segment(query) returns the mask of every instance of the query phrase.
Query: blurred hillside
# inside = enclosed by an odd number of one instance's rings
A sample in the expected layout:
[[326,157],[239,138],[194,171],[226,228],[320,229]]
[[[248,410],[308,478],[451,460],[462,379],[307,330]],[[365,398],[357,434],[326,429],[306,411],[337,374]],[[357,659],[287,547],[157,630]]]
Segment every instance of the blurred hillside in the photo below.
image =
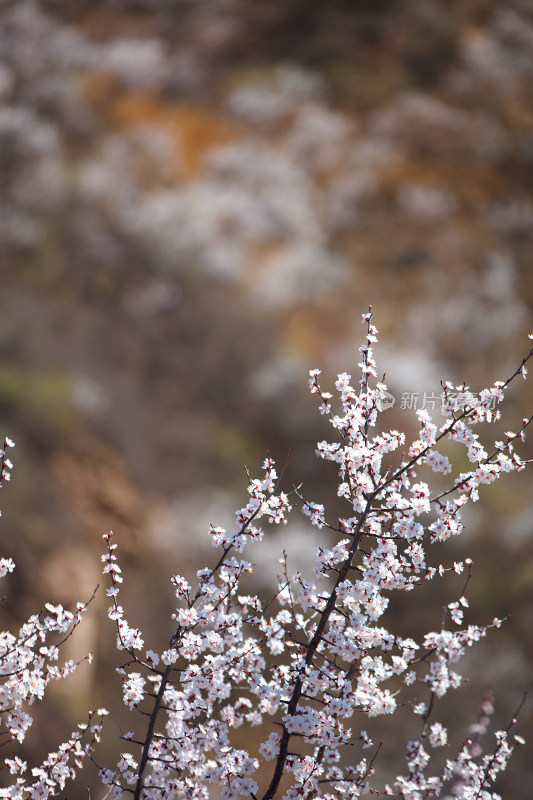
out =
[[[398,401],[390,416],[391,426],[414,432],[414,412],[400,408],[400,396],[438,392],[440,379],[467,380],[474,391],[513,372],[526,350],[533,319],[533,6],[529,0],[335,0],[325,3],[279,0],[259,4],[244,0],[0,0],[0,416],[3,430],[17,442],[13,482],[2,495],[2,549],[18,561],[3,611],[17,619],[34,611],[45,596],[69,603],[89,596],[99,580],[101,534],[114,528],[130,579],[132,617],[166,636],[172,600],[165,575],[201,567],[206,557],[201,539],[209,523],[227,524],[245,492],[244,464],[254,473],[267,448],[284,468],[284,483],[303,480],[309,496],[335,495],[334,478],[314,462],[314,441],[329,434],[306,391],[308,368],[323,366],[327,377],[356,367],[361,315],[372,302],[381,336],[377,361]],[[512,614],[503,632],[471,658],[471,705],[456,713],[471,719],[485,683],[495,684],[502,725],[531,681],[533,590],[533,507],[526,477],[496,487],[471,520],[472,534],[456,551],[478,564],[470,592],[479,620]],[[97,657],[68,695],[58,694],[48,737],[59,737],[65,716],[79,718],[88,704],[104,704],[106,664],[105,598],[98,597],[91,623],[73,644],[78,654],[94,648]],[[507,797],[527,800],[529,764],[518,759],[499,790]],[[506,429],[531,412],[531,383],[511,390]],[[522,715],[532,736],[531,708]],[[278,535],[272,551],[288,546]]]

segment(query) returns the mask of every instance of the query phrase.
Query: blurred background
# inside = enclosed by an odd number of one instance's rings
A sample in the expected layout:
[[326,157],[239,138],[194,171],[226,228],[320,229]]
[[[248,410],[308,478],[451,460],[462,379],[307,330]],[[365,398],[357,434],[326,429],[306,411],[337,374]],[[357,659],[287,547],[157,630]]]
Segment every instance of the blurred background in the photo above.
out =
[[[308,369],[320,366],[331,385],[337,371],[355,371],[362,334],[361,315],[372,302],[381,336],[376,358],[397,401],[386,423],[415,435],[415,413],[446,379],[466,381],[474,392],[512,373],[528,350],[533,323],[533,6],[529,0],[332,0],[328,2],[225,0],[0,0],[0,416],[2,431],[16,440],[13,481],[2,493],[1,551],[19,565],[4,587],[3,626],[17,623],[50,599],[68,604],[89,597],[100,578],[101,534],[113,528],[126,577],[124,595],[130,623],[147,629],[146,646],[162,650],[172,631],[170,574],[192,574],[211,559],[208,524],[232,525],[233,510],[245,503],[246,467],[256,475],[267,450],[277,459],[284,489],[303,480],[307,498],[324,501],[336,497],[336,475],[314,459],[314,442],[330,434],[307,390]],[[485,686],[496,690],[495,724],[505,726],[533,679],[533,509],[529,479],[522,473],[489,489],[468,515],[468,533],[441,555],[443,560],[474,558],[470,621],[489,622],[496,613],[511,619],[464,661],[471,682],[444,712],[459,729],[474,719]],[[57,742],[95,705],[121,706],[113,630],[104,617],[108,602],[102,589],[65,654],[76,658],[93,649],[96,660],[54,691],[25,752],[34,758]],[[463,581],[456,577],[423,613],[394,606],[390,614],[413,625],[440,625],[440,605],[458,598]],[[527,800],[533,776],[525,747],[498,786],[503,796]],[[505,431],[532,413],[532,386],[520,380],[509,392]],[[291,528],[268,534],[268,555],[305,546],[306,529],[297,511]],[[533,735],[531,701],[521,715],[520,733]],[[114,751],[118,729],[110,727],[101,760]],[[88,797],[84,775],[76,796]],[[124,710],[124,730],[134,725]]]

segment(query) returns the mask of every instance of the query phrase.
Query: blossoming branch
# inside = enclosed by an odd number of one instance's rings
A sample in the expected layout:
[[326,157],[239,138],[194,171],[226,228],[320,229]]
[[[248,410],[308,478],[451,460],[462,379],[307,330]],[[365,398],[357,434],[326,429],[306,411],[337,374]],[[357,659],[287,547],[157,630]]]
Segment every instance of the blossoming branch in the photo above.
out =
[[[322,387],[320,369],[310,372],[310,391],[319,397],[319,411],[331,422],[333,438],[317,443],[317,457],[332,463],[339,476],[335,494],[345,509],[342,515],[305,496],[305,486],[280,488],[274,461],[266,457],[261,478],[249,479],[247,503],[237,511],[233,530],[212,526],[208,534],[217,553],[212,565],[198,570],[194,585],[178,574],[171,578],[176,598],[172,636],[156,651],[145,649],[143,632],[129,623],[119,597],[123,579],[112,532],[105,535],[104,573],[108,576],[109,616],[116,628],[116,647],[125,659],[119,669],[123,702],[135,715],[134,730],[122,735],[127,747],[116,765],[98,766],[108,797],[154,800],[250,797],[254,800],[341,799],[380,796],[420,800],[444,795],[462,800],[497,800],[494,782],[522,737],[512,734],[516,713],[505,730],[496,731],[494,748],[484,752],[478,732],[487,727],[492,709],[492,699],[485,695],[477,735],[452,736],[438,718],[439,701],[464,683],[458,665],[467,650],[503,621],[497,618],[478,624],[465,622],[472,559],[430,566],[427,550],[462,533],[464,507],[479,500],[479,487],[527,467],[517,450],[533,417],[489,446],[483,443],[478,430],[498,419],[507,388],[519,376],[525,377],[531,349],[511,376],[474,395],[464,386],[443,385],[443,422],[435,422],[425,408],[417,412],[420,427],[417,439],[407,445],[404,432],[379,429],[385,384],[379,381],[373,350],[378,335],[371,309],[363,317],[367,337],[360,351],[358,384],[346,372],[338,376],[335,395]],[[81,603],[75,615],[53,606],[46,617],[34,617],[17,637],[3,633],[0,652],[2,725],[21,742],[32,720],[22,708],[41,698],[48,681],[69,671],[76,665],[54,666],[58,651],[44,645],[50,629],[70,635],[86,607]],[[281,558],[282,574],[274,597],[249,592],[254,553],[264,534],[262,525],[285,525],[296,506],[325,537],[315,555],[312,581]],[[15,780],[0,796],[21,799],[55,795],[88,758],[99,763],[95,745],[101,728],[90,720],[26,779],[26,765],[16,757],[5,761]],[[418,638],[388,630],[382,617],[399,592],[411,592],[415,602],[420,585],[452,572],[466,576],[462,593],[447,605],[438,625]],[[399,748],[401,739],[393,717],[407,701],[418,724],[418,736],[403,743],[406,769],[390,780],[380,761],[379,746],[366,731],[371,717],[391,717],[390,735]],[[450,440],[464,447],[471,468],[458,474],[441,446]],[[258,728],[257,744],[250,733],[247,748],[240,728]],[[14,567],[9,559],[2,560],[3,574]],[[457,407],[457,391],[468,401]],[[446,757],[435,757],[445,747]]]

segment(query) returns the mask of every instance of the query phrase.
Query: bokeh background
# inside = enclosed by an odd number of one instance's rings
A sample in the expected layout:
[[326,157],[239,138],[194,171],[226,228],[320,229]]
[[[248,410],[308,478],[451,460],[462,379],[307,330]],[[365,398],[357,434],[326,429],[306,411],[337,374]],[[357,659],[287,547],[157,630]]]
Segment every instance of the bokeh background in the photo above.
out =
[[[528,348],[527,333],[533,331],[533,7],[530,0],[330,0],[271,0],[264,4],[245,0],[0,0],[0,412],[2,430],[16,440],[14,480],[2,493],[1,551],[19,564],[4,590],[3,625],[15,624],[50,599],[70,604],[89,597],[100,578],[101,535],[113,528],[120,547],[130,621],[148,629],[147,646],[158,649],[171,633],[171,574],[192,572],[209,558],[208,524],[229,524],[245,497],[246,467],[256,473],[267,450],[278,460],[286,489],[303,480],[307,496],[322,500],[335,496],[335,476],[314,459],[314,442],[329,433],[307,391],[307,370],[320,366],[331,383],[337,371],[356,369],[362,314],[372,302],[381,338],[376,357],[398,402],[386,417],[390,425],[415,433],[414,405],[440,389],[439,379],[466,380],[474,391],[513,372]],[[526,474],[494,486],[468,515],[469,533],[449,550],[448,560],[473,556],[472,621],[511,615],[504,628],[465,660],[471,683],[445,713],[459,726],[474,719],[484,687],[496,690],[495,724],[506,724],[531,680],[533,649],[533,504]],[[87,621],[68,644],[70,655],[94,651],[95,663],[55,690],[26,751],[38,758],[43,742],[54,743],[93,705],[120,706],[111,625],[105,620],[106,599],[100,589]],[[526,747],[498,787],[506,798],[529,799],[533,776]],[[457,578],[433,609],[424,602],[390,612],[414,625],[440,620],[439,603],[457,598],[461,583]],[[532,386],[519,380],[510,392],[505,430],[531,413]],[[269,554],[305,547],[305,527],[296,515],[293,527],[269,536]],[[531,702],[521,714],[521,733],[533,735]],[[68,797],[87,797],[87,776]],[[116,727],[104,749],[114,752]]]

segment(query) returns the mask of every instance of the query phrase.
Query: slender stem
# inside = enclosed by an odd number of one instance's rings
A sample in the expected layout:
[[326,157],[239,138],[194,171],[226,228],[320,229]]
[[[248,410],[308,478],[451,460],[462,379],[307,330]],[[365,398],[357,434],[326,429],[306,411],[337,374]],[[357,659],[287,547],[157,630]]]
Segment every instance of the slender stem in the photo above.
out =
[[140,800],[144,785],[144,773],[149,760],[149,751],[155,732],[155,726],[158,713],[162,704],[164,693],[166,689],[172,668],[172,664],[169,664],[162,676],[159,688],[150,716],[147,732],[144,740],[142,753],[137,775],[137,780],[134,795],[134,800]]
[[[333,588],[321,616],[314,634],[307,647],[305,662],[306,667],[311,664],[318,646],[323,638],[325,628],[335,607],[339,585],[343,582],[352,566],[353,559],[358,549],[364,522],[371,507],[372,496],[367,500],[367,505],[359,521],[351,546],[349,554],[340,570]],[[284,724],[280,743],[280,747],[271,782],[262,800],[273,800],[282,778],[288,753],[289,742],[291,735]],[[292,694],[287,707],[287,716],[292,716],[295,712],[302,694],[302,670],[300,670],[295,682]]]

